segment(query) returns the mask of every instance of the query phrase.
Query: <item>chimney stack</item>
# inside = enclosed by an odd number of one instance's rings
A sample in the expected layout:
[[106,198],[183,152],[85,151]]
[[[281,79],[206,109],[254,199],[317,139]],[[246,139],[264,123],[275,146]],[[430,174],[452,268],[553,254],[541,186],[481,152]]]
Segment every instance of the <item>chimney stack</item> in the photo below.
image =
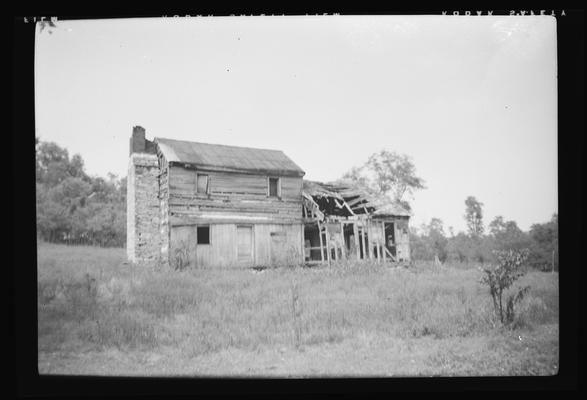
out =
[[137,153],[146,153],[146,146],[145,129],[140,126],[134,126],[132,135],[130,139],[130,154]]

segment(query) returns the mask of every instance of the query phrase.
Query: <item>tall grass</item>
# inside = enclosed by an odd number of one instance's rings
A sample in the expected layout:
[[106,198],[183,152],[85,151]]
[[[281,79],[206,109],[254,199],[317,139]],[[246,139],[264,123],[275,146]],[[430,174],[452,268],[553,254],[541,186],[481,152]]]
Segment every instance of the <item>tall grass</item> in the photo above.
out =
[[[187,355],[197,355],[232,348],[254,350],[274,346],[295,348],[342,341],[369,333],[385,337],[410,338],[437,338],[479,336],[500,327],[494,317],[490,296],[479,282],[481,274],[476,268],[435,268],[425,265],[394,269],[375,264],[356,265],[351,263],[319,268],[276,268],[260,272],[248,270],[205,270],[165,271],[123,263],[125,250],[43,245],[39,247],[38,273],[39,351],[110,347],[151,349],[160,346],[171,346],[182,349]],[[542,324],[556,323],[558,319],[558,287],[556,275],[532,271],[519,280],[532,288],[521,305],[515,329],[531,329]]]

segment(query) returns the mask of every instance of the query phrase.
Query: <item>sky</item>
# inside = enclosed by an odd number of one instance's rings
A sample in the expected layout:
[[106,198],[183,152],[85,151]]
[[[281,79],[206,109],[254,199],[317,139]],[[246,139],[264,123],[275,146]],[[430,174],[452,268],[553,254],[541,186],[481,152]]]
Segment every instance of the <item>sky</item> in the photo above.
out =
[[35,45],[35,134],[43,141],[52,141],[83,157],[87,174],[105,176],[109,172],[126,177],[130,136],[134,125],[144,126],[148,140],[155,137],[282,150],[306,172],[305,179],[333,181],[383,148],[410,156],[426,186],[409,199],[413,209],[412,227],[439,217],[447,230],[465,231],[465,198],[474,196],[483,203],[485,226],[497,215],[516,222],[524,231],[537,222],[546,222],[557,210],[557,95],[556,18],[544,16],[265,16],[117,19],[56,21],[56,27],[37,31]]

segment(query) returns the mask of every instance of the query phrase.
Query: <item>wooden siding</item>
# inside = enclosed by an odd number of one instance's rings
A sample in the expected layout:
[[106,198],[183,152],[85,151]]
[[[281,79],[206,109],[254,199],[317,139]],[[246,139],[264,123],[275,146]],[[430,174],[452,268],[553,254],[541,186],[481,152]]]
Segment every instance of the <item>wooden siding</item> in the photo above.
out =
[[[301,251],[302,229],[302,224],[293,225],[287,224],[210,224],[210,244],[202,245],[197,245],[197,226],[176,226],[171,228],[171,258],[177,249],[186,246],[189,254],[190,268],[244,268],[254,266],[276,266],[288,263],[300,263],[302,259]],[[239,260],[238,248],[239,244],[239,229],[250,227],[252,237],[251,262],[244,259]],[[280,239],[275,241],[275,232]]]
[[[266,175],[254,175],[243,173],[231,173],[190,169],[172,164],[169,168],[169,205],[170,221],[172,226],[187,225],[205,221],[231,223],[241,222],[260,223],[297,223],[301,221],[302,213],[301,195],[302,185],[302,177],[281,177],[281,198],[273,198],[268,196],[268,180]],[[209,194],[196,194],[196,177],[197,173],[207,174],[209,178]]]

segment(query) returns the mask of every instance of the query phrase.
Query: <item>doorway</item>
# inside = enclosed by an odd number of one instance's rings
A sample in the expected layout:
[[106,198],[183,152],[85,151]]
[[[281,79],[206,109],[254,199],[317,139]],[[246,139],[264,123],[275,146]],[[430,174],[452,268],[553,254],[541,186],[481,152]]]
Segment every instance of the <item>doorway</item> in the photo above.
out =
[[396,252],[395,228],[395,224],[386,222],[384,223],[385,245],[385,246],[390,253],[391,253],[393,257],[397,257]]

